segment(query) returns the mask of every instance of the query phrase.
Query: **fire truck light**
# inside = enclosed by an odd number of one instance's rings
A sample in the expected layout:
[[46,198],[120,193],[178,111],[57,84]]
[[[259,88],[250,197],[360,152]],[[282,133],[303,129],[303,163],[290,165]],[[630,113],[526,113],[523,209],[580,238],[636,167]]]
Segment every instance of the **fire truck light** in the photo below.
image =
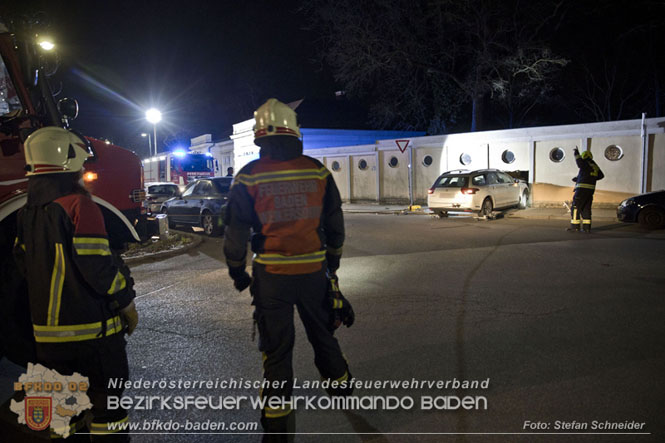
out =
[[161,156],[157,159],[160,161],[162,161],[166,160],[166,156]]
[[186,153],[184,150],[175,150],[174,152],[173,150],[173,155],[175,155],[177,157],[185,157]]
[[83,177],[85,182],[91,182],[97,179],[98,177],[97,173],[93,172],[86,172]]

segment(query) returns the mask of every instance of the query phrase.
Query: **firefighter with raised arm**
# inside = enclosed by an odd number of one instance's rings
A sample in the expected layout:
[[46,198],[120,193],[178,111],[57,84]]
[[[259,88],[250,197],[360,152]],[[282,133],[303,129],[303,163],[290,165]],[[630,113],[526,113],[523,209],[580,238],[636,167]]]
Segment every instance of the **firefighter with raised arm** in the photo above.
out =
[[[329,395],[351,395],[352,389],[346,381],[351,379],[347,363],[333,334],[340,322],[349,327],[354,321],[353,309],[338,290],[335,272],[339,267],[344,237],[344,229],[340,195],[330,172],[317,160],[304,155],[296,113],[288,106],[275,99],[270,99],[255,111],[254,143],[260,147],[260,158],[248,164],[239,171],[230,192],[226,221],[224,251],[230,275],[240,292],[249,286],[255,308],[254,318],[259,332],[259,349],[263,354],[264,378],[272,384],[261,391],[262,398],[277,397],[289,400],[293,387],[292,356],[295,336],[294,321],[294,305],[298,311],[315,354],[315,364],[323,379],[333,383],[328,391]],[[262,412],[261,422],[265,431],[263,442],[292,441],[295,430],[295,414],[286,403],[278,408],[266,407]],[[245,270],[247,246],[251,234],[251,249],[255,253],[251,277]]]
[[128,417],[124,409],[107,409],[108,395],[120,396],[123,390],[109,387],[109,378],[128,378],[125,332],[131,334],[139,321],[133,300],[135,295],[129,269],[112,255],[101,211],[81,184],[84,161],[90,156],[87,143],[74,133],[60,127],[44,127],[31,134],[24,143],[28,184],[28,202],[18,213],[14,258],[26,279],[38,362],[64,375],[76,372],[89,379],[88,396],[92,403],[92,414],[72,419],[72,431],[90,432],[90,441],[129,442],[128,434],[116,432],[113,426],[126,422]]
[[571,224],[567,231],[579,232],[581,226],[582,232],[591,233],[591,209],[597,180],[602,180],[605,176],[593,159],[592,153],[586,149],[581,155],[577,147],[573,150],[576,163],[579,169],[578,175],[572,179],[576,183],[571,211]]

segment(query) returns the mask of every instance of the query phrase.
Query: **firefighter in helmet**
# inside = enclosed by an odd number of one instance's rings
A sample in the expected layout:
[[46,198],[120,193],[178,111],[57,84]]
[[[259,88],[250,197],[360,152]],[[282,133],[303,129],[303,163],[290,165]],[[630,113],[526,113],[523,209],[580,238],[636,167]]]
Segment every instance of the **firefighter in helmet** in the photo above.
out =
[[577,147],[573,150],[576,163],[579,169],[578,175],[572,179],[576,183],[571,211],[571,226],[566,230],[574,232],[579,232],[581,226],[582,232],[591,233],[591,208],[596,185],[596,182],[604,178],[603,173],[593,159],[592,153],[586,149],[581,155]]
[[129,378],[124,333],[132,333],[138,322],[138,316],[134,304],[133,281],[126,266],[111,251],[101,211],[81,184],[83,164],[90,155],[86,141],[74,133],[59,127],[44,127],[31,134],[24,143],[28,184],[28,202],[18,213],[14,257],[26,280],[38,362],[64,375],[77,372],[89,379],[88,396],[93,404],[91,414],[72,419],[72,431],[88,429],[91,441],[124,442],[130,440],[128,434],[118,433],[108,425],[127,422],[127,413],[124,409],[107,410],[107,395],[122,395],[122,389],[109,388],[109,378]]
[[[264,379],[271,384],[260,392],[264,398],[278,397],[288,400],[291,396],[293,379],[292,358],[294,343],[294,304],[297,309],[315,354],[315,364],[323,379],[332,383],[328,393],[332,395],[351,395],[349,368],[333,333],[340,320],[348,327],[353,323],[354,315],[348,301],[339,297],[329,297],[330,293],[341,295],[335,288],[329,288],[329,282],[336,282],[335,272],[339,267],[344,237],[344,229],[340,195],[330,172],[317,160],[304,155],[296,113],[288,106],[275,99],[270,99],[255,111],[254,143],[260,147],[260,158],[249,163],[238,172],[230,192],[226,221],[224,251],[230,275],[240,292],[249,286],[255,308],[254,318],[259,332],[259,349],[263,354]],[[261,422],[265,431],[263,441],[292,441],[296,417],[287,402],[278,408],[266,407],[262,412]],[[247,246],[250,237],[254,258],[251,276],[245,271]]]

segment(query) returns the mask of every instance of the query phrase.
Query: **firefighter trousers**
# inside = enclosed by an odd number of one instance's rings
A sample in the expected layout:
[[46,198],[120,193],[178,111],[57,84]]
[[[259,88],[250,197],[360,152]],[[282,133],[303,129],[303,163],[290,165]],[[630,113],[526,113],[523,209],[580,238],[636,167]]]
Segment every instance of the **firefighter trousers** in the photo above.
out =
[[[37,357],[39,362],[48,368],[58,371],[61,375],[71,375],[76,372],[89,379],[89,386],[87,394],[93,406],[91,412],[91,418],[82,414],[71,420],[72,431],[79,431],[79,435],[73,436],[61,441],[85,441],[110,443],[123,442],[129,442],[129,435],[125,432],[119,432],[115,429],[109,429],[109,425],[120,425],[128,420],[127,411],[121,408],[112,410],[107,409],[107,396],[121,396],[124,388],[120,387],[116,389],[109,387],[109,379],[115,378],[127,380],[129,376],[127,355],[125,350],[126,342],[122,333],[96,339],[77,342],[53,343],[37,343]],[[90,432],[90,436],[82,434]]]
[[[282,275],[267,273],[263,265],[255,263],[253,267],[253,280],[250,288],[255,306],[254,316],[259,332],[259,349],[263,354],[264,379],[271,383],[260,392],[263,398],[277,397],[289,400],[293,389],[293,374],[292,361],[295,338],[294,317],[294,305],[295,305],[315,354],[315,364],[323,379],[344,381],[349,378],[348,367],[337,340],[328,328],[331,312],[331,307],[327,298],[327,280],[324,270],[309,274],[293,275]],[[293,435],[284,434],[295,432],[295,415],[288,404],[276,408],[266,407],[262,412],[261,422],[266,433],[263,442],[292,441]],[[349,391],[338,394],[349,395]],[[334,395],[338,393],[328,391]]]
[[577,188],[574,193],[573,202],[571,209],[571,229],[579,231],[581,227],[585,231],[590,232],[591,228],[591,208],[593,200],[594,189]]

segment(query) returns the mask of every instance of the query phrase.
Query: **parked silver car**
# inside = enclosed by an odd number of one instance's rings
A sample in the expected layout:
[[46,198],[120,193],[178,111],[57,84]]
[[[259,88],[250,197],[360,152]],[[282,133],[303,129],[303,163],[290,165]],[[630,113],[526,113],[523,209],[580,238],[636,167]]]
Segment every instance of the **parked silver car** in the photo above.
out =
[[164,202],[169,199],[180,195],[180,190],[177,184],[170,182],[153,182],[145,184],[146,198],[146,207],[149,214],[159,213],[163,203]]
[[495,169],[483,169],[474,171],[464,170],[457,170],[449,171],[439,176],[432,186],[428,191],[428,206],[434,213],[444,216],[450,211],[478,212],[480,216],[488,216],[496,209],[502,209],[515,206],[526,208],[529,196],[529,190],[527,185],[524,181],[514,178],[502,171]]

